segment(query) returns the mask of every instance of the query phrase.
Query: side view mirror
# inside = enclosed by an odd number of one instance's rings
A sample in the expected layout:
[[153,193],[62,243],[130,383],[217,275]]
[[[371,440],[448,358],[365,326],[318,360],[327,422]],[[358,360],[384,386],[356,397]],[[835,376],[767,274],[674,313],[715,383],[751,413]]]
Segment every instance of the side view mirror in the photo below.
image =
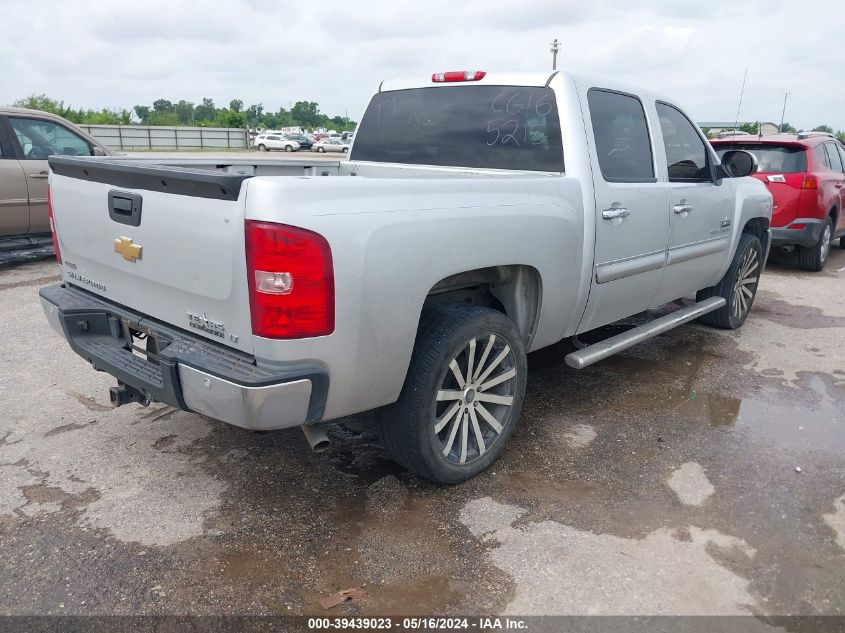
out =
[[758,162],[755,156],[750,152],[743,150],[727,150],[722,157],[720,169],[723,177],[736,178],[748,176],[757,172],[758,166]]
[[94,146],[93,149],[93,156],[106,156],[106,152],[101,148],[98,146]]

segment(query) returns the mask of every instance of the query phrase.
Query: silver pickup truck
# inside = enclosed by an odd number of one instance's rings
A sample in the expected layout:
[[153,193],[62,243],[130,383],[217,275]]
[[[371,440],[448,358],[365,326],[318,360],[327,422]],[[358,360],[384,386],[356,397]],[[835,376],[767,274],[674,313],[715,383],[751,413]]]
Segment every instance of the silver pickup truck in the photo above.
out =
[[726,152],[721,162],[693,122],[674,101],[608,81],[561,72],[518,75],[465,71],[434,74],[429,80],[383,81],[365,111],[346,161],[229,159],[136,160],[112,157],[50,158],[51,220],[64,282],[40,291],[47,319],[81,357],[118,379],[110,394],[114,405],[159,401],[246,428],[267,430],[301,425],[313,448],[327,444],[320,422],[376,408],[382,437],[394,460],[431,481],[454,484],[482,471],[499,456],[519,417],[526,384],[526,353],[679,299],[677,310],[590,346],[577,345],[565,362],[579,369],[694,318],[720,328],[739,328],[751,308],[769,245],[770,193],[751,175],[757,163],[747,151]]

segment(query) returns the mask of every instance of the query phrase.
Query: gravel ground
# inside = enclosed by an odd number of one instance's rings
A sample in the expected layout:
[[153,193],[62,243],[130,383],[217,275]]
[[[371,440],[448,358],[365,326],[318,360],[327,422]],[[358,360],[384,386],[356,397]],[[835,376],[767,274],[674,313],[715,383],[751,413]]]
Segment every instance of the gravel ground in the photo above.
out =
[[[332,449],[313,455],[298,430],[256,434],[161,405],[108,407],[109,376],[93,372],[47,325],[37,299],[38,288],[59,279],[53,259],[0,270],[0,326],[4,348],[0,388],[0,614],[394,614],[401,613],[842,615],[845,603],[845,250],[834,249],[825,272],[811,275],[777,263],[767,269],[751,318],[739,332],[724,332],[697,325],[684,326],[578,373],[564,365],[565,344],[532,354],[524,415],[502,459],[484,474],[460,486],[435,488],[390,463],[373,432],[370,414],[346,418],[330,428]],[[317,600],[338,590],[366,584],[367,595],[325,612]]]

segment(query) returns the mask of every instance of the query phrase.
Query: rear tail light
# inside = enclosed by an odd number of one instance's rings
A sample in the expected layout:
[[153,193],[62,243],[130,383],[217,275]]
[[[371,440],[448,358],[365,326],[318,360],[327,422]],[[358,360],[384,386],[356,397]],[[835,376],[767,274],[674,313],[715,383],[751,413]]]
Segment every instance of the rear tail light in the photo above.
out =
[[812,174],[805,174],[802,181],[800,189],[818,189],[818,181],[816,176]]
[[253,335],[278,339],[304,338],[331,334],[334,329],[334,281],[331,251],[327,241],[319,234],[303,229],[285,225],[247,220],[245,224],[246,256]]
[[62,264],[62,260],[56,231],[53,211],[50,188],[48,188],[47,199],[48,214],[51,231],[53,245],[54,245],[55,256],[58,264]]
[[450,71],[448,72],[432,74],[432,82],[451,82],[474,81],[480,80],[486,75],[486,71]]

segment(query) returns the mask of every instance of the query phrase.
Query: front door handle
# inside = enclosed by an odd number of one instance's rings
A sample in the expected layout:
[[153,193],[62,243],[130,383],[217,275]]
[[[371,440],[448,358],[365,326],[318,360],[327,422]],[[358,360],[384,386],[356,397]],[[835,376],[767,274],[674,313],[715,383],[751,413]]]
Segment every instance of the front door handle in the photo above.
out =
[[611,207],[613,208],[602,210],[602,218],[606,220],[610,220],[618,218],[623,218],[629,216],[631,212],[629,209],[622,207]]
[[673,208],[674,213],[679,214],[686,212],[687,213],[691,212],[694,208],[693,205],[686,203],[679,203],[681,204],[676,204]]
[[44,171],[44,172],[33,173],[29,174],[29,178],[38,179],[47,179],[48,177],[48,172]]

